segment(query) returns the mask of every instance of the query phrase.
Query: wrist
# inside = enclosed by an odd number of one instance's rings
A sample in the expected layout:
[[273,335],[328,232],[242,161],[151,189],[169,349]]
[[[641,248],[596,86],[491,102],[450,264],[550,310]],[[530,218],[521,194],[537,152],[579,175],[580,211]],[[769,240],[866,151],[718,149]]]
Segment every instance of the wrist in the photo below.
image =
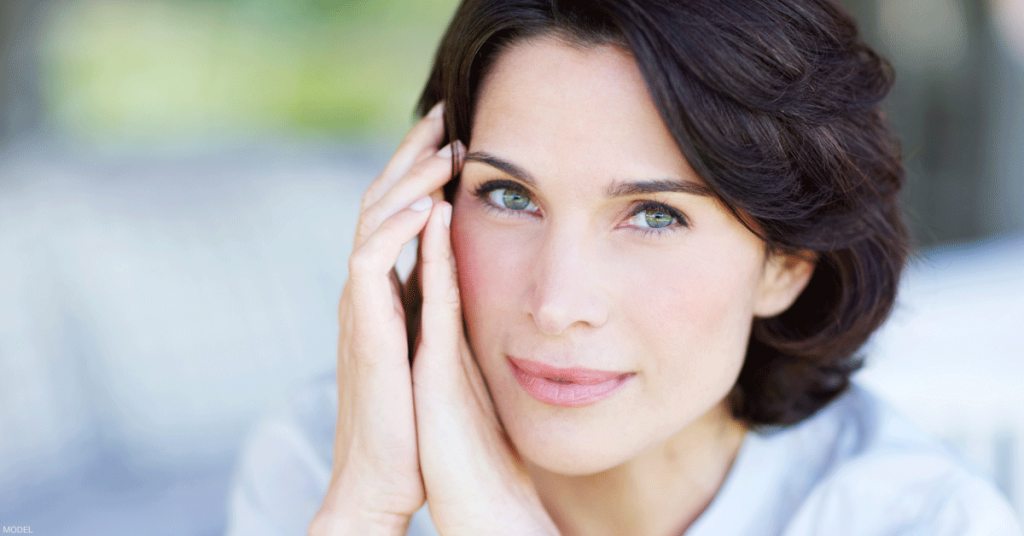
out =
[[359,486],[354,483],[365,479],[354,478],[350,473],[341,475],[332,480],[320,509],[312,520],[308,530],[309,536],[405,536],[414,508],[408,512],[387,507],[386,494],[372,493],[368,486]]
[[308,536],[406,536],[411,516],[372,511],[359,508],[350,503],[340,505],[333,505],[329,509],[325,504],[317,513],[308,527]]

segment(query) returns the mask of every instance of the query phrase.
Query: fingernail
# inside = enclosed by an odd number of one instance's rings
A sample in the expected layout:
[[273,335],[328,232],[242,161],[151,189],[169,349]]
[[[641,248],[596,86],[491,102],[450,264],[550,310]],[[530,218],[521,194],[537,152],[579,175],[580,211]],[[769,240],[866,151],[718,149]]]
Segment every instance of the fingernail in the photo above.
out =
[[452,144],[450,143],[440,149],[436,154],[438,156],[444,158],[450,158],[452,155]]
[[446,228],[450,228],[451,221],[452,215],[452,205],[447,205],[442,208],[442,215]]
[[428,112],[427,117],[434,118],[440,117],[443,115],[444,107],[444,102],[442,101],[434,105],[434,107]]
[[419,211],[420,212],[425,211],[431,208],[433,204],[432,200],[429,196],[420,199],[413,203],[409,208],[415,211]]

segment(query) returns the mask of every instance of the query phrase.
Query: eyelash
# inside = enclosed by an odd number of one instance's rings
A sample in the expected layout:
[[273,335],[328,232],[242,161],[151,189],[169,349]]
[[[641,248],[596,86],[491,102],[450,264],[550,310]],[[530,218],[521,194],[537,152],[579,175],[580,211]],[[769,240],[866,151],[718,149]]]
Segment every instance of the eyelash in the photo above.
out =
[[[655,228],[634,227],[633,229],[644,236],[659,235],[674,231],[680,228],[689,228],[689,222],[681,212],[670,206],[663,203],[648,200],[636,202],[629,212],[629,219],[644,212],[660,212],[668,215],[675,220],[674,224],[665,227]],[[484,205],[487,209],[495,211],[503,215],[508,215],[520,217],[531,215],[532,212],[511,209],[497,205],[491,201],[489,197],[492,192],[499,189],[506,189],[519,192],[529,197],[529,191],[517,182],[506,180],[492,180],[477,186],[472,192]]]
[[674,224],[664,227],[657,228],[645,227],[637,227],[635,228],[645,236],[649,236],[653,234],[663,234],[683,228],[689,228],[689,222],[681,212],[666,204],[653,201],[639,201],[630,211],[630,219],[635,216],[644,212],[659,212],[667,214],[675,220]]
[[517,182],[506,180],[493,180],[484,183],[476,187],[473,191],[473,195],[479,199],[488,209],[496,211],[501,214],[521,217],[533,214],[527,211],[510,209],[506,207],[498,206],[489,199],[489,195],[494,191],[500,189],[505,189],[521,193],[529,197],[529,191]]

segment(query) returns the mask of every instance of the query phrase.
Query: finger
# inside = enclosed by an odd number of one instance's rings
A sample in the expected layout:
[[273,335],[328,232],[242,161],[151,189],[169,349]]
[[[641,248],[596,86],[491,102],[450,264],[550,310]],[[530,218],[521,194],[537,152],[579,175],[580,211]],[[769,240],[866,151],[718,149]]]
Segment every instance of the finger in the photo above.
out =
[[422,385],[432,384],[430,396],[457,394],[463,403],[476,408],[476,415],[485,415],[491,429],[501,431],[501,426],[497,419],[489,391],[465,336],[457,269],[450,236],[451,205],[443,201],[436,204],[422,234],[420,256],[422,304],[420,326],[420,344],[415,354]]
[[433,204],[429,197],[425,197],[393,215],[384,222],[361,244],[355,248],[349,259],[349,280],[351,284],[351,296],[354,308],[361,312],[355,320],[367,319],[371,322],[395,317],[394,292],[390,274],[404,245],[413,239],[423,228],[431,213],[430,208]]
[[443,116],[444,106],[443,102],[434,106],[429,113],[420,120],[406,135],[380,175],[371,184],[364,195],[362,202],[363,208],[373,205],[417,162],[429,156],[436,151],[444,136],[444,125]]
[[449,228],[452,206],[445,201],[436,204],[424,230],[421,249],[422,263],[421,283],[423,300],[421,323],[421,343],[417,355],[423,351],[432,362],[434,370],[457,370],[460,353],[459,341],[462,335],[462,314],[456,270],[451,244]]
[[455,142],[444,147],[428,158],[416,164],[378,201],[361,212],[354,241],[357,246],[367,237],[385,220],[398,211],[410,205],[413,201],[429,195],[433,197],[438,195],[441,189],[452,177],[452,160],[454,151],[460,151],[461,143]]

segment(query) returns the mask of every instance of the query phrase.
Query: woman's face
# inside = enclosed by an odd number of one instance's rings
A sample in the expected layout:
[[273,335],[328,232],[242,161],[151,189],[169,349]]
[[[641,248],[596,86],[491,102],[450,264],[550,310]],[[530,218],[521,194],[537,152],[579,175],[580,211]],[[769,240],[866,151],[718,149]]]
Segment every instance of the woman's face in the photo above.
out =
[[710,194],[684,158],[652,103],[633,58],[613,47],[572,48],[551,37],[518,44],[501,56],[481,86],[472,137],[455,202],[452,231],[469,340],[490,389],[501,420],[520,454],[538,467],[561,474],[591,474],[619,465],[697,423],[715,425],[730,419],[722,401],[735,382],[743,361],[753,316],[775,314],[787,307],[803,285],[793,280],[803,274],[788,261],[766,258],[765,245]]

